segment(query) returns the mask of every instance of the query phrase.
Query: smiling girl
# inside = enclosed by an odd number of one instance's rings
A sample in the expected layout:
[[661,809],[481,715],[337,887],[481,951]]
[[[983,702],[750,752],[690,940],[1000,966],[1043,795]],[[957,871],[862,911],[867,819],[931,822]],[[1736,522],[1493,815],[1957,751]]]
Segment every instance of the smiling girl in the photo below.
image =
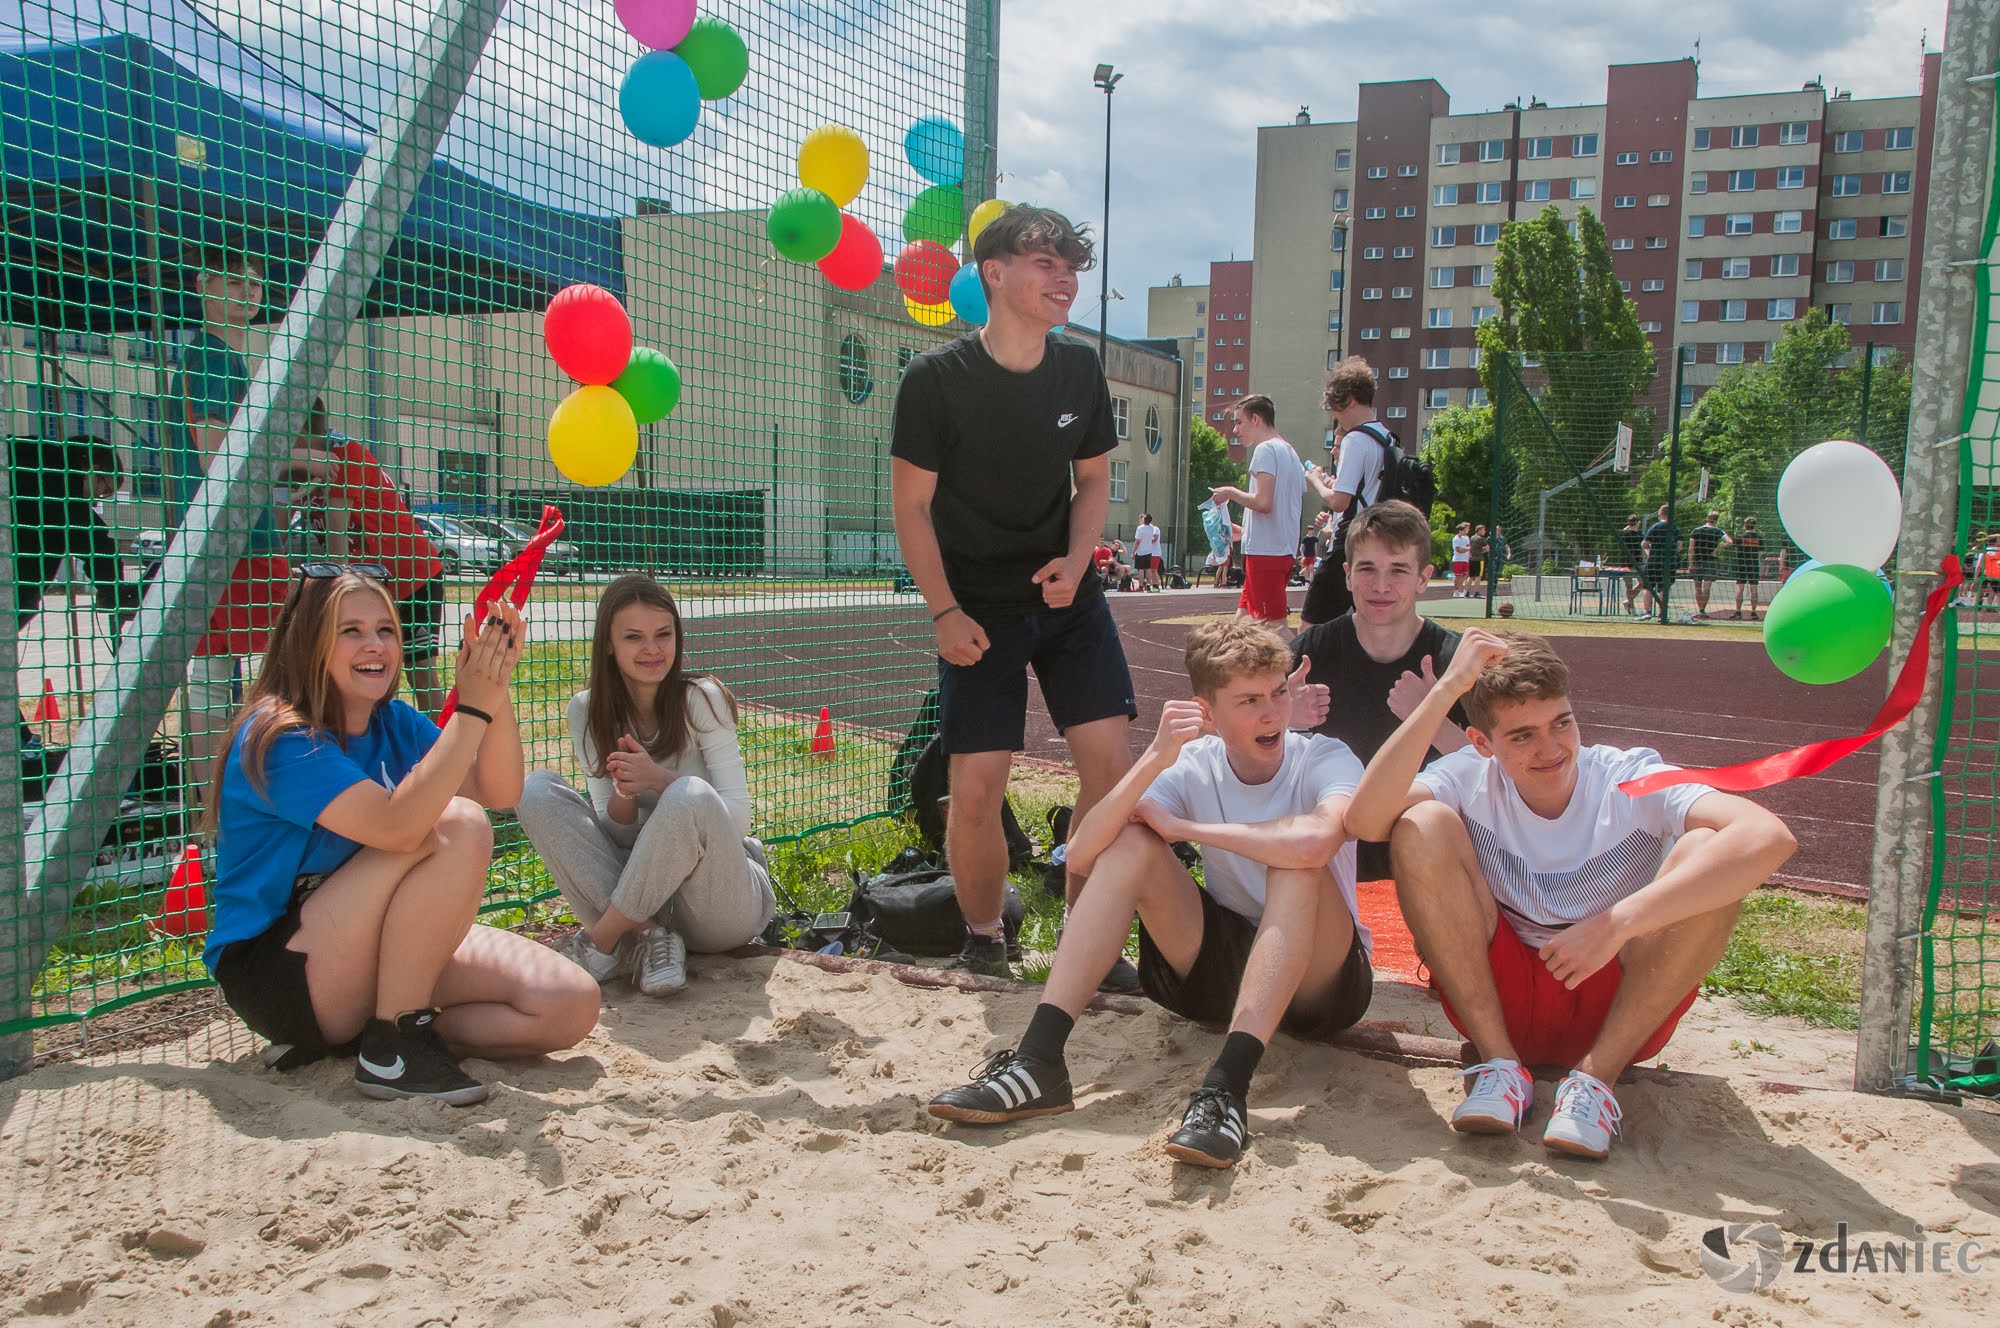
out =
[[473,923],[485,888],[494,837],[484,808],[512,806],[522,787],[523,753],[507,687],[526,639],[520,613],[503,602],[477,631],[469,616],[457,661],[458,710],[442,728],[396,698],[402,663],[401,630],[376,568],[303,565],[274,626],[265,663],[236,719],[210,785],[207,823],[217,847],[214,922],[204,957],[233,1011],[274,1045],[266,1060],[285,1070],[331,1055],[358,1053],[355,1084],[371,1098],[431,1097],[459,1106],[484,1100],[488,1088],[462,1071],[457,1056],[522,1057],[570,1047],[595,1026],[598,991],[531,940]]
[[589,792],[587,799],[551,770],[529,774],[518,808],[519,819],[584,927],[563,941],[558,950],[601,983],[627,975],[645,995],[667,996],[686,988],[685,953],[716,953],[747,943],[762,932],[775,914],[775,900],[761,846],[751,835],[752,809],[731,694],[716,678],[686,672],[679,611],[670,593],[647,575],[626,575],[608,584],[598,606],[587,689],[570,702],[567,720]]

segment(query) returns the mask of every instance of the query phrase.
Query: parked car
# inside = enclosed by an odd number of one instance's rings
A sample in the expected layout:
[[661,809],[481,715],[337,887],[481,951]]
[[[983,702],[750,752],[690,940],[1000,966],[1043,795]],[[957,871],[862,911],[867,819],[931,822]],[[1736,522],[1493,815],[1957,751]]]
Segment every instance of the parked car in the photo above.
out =
[[414,519],[438,550],[447,576],[466,572],[489,572],[496,569],[509,559],[519,546],[480,529],[473,523],[474,519],[435,513],[416,513]]
[[[580,574],[582,567],[580,545],[560,537],[548,546],[544,555],[542,575],[563,576]],[[524,547],[535,536],[535,529],[527,523],[507,518],[496,518],[489,523],[498,527],[520,547]]]
[[139,562],[142,577],[151,575],[153,569],[162,562],[170,538],[167,531],[160,529],[146,529],[138,532],[131,549]]

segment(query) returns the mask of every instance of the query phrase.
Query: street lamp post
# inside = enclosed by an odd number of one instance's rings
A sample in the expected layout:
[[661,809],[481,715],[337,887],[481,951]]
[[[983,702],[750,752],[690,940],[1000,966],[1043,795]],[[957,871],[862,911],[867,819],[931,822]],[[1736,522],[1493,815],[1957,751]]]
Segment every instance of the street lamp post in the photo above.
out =
[[1345,280],[1346,260],[1351,219],[1347,212],[1337,212],[1333,219],[1333,229],[1338,238],[1337,248],[1340,291],[1338,301],[1339,323],[1335,330],[1336,341],[1335,354],[1336,363],[1344,358],[1344,333],[1346,298]]
[[1122,77],[1109,63],[1099,63],[1094,72],[1094,85],[1106,94],[1106,116],[1103,226],[1099,239],[1098,262],[1101,280],[1100,321],[1100,365],[1108,365],[1108,309],[1110,298],[1108,275],[1108,226],[1111,184],[1111,120],[1112,94]]

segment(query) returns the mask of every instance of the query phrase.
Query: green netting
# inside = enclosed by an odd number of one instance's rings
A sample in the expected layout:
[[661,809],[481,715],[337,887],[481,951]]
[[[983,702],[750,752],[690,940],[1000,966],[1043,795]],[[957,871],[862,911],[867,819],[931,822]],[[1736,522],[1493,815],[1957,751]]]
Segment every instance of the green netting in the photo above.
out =
[[[653,571],[681,598],[690,665],[720,674],[743,701],[742,739],[763,838],[844,841],[893,811],[888,767],[935,677],[923,606],[898,588],[886,453],[896,380],[909,356],[966,330],[945,311],[912,310],[886,266],[864,255],[858,291],[774,252],[765,214],[798,181],[797,148],[818,125],[847,125],[868,147],[871,173],[845,213],[868,224],[893,259],[912,224],[963,234],[963,217],[993,190],[990,2],[957,0],[827,6],[702,0],[701,13],[741,34],[749,75],[733,96],[701,102],[693,134],[671,148],[640,143],[620,114],[621,85],[643,52],[603,0],[510,0],[359,317],[333,345],[323,397],[331,432],[368,448],[442,553],[448,637],[485,579],[554,503],[569,523],[531,603],[533,642],[514,689],[531,765],[578,775],[563,710],[583,682],[597,588],[622,570]],[[56,0],[1,9],[0,113],[6,266],[0,376],[5,382],[19,635],[14,666],[26,814],[17,848],[36,858],[42,769],[60,755],[114,660],[121,626],[150,578],[189,574],[175,535],[203,464],[260,364],[373,133],[416,60],[433,5],[332,6],[297,0]],[[234,638],[203,641],[187,686],[137,700],[160,718],[157,754],[131,792],[26,1007],[0,1011],[0,1032],[67,1019],[204,978],[196,940],[163,939],[154,925],[176,856],[196,829],[176,773],[197,773],[259,660],[256,601],[283,595],[284,579],[251,569],[231,593],[251,604]],[[621,298],[640,344],[672,359],[685,387],[672,414],[642,426],[630,471],[610,487],[580,488],[550,462],[549,416],[575,387],[544,349],[540,312],[558,290],[586,281]],[[355,504],[301,468],[252,536],[256,555],[300,562],[380,553],[350,532]],[[488,907],[506,911],[554,893],[542,863],[503,816]],[[925,119],[960,126],[966,145],[947,198],[912,164],[905,138]],[[632,123],[671,136],[672,99],[640,89]],[[39,919],[15,917],[0,947],[31,954]],[[823,706],[834,735],[831,755],[813,750]],[[1147,497],[1168,508],[1169,482],[1148,472]],[[441,678],[410,678],[434,706]]]

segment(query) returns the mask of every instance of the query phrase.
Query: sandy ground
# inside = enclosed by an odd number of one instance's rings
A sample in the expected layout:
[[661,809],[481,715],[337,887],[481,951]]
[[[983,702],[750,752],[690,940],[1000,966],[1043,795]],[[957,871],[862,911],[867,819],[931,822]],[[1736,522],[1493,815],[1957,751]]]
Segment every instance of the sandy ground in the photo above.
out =
[[[939,1127],[922,1106],[1023,1025],[1035,996],[913,989],[880,974],[834,974],[771,959],[697,960],[694,989],[671,1003],[615,993],[597,1032],[575,1052],[545,1062],[470,1067],[503,1086],[472,1109],[363,1100],[336,1063],[281,1077],[256,1065],[254,1039],[230,1022],[114,1063],[61,1063],[0,1087],[0,1321],[47,1315],[87,1324],[594,1324],[731,1325],[1316,1324],[1333,1320],[1454,1324],[1993,1322],[2000,1254],[1979,1274],[1784,1272],[1761,1293],[1725,1292],[1702,1272],[1697,1241],[1717,1223],[1771,1220],[1793,1238],[1911,1236],[2000,1247],[2000,1114],[1850,1094],[1851,1036],[1750,1018],[1726,1002],[1699,1002],[1665,1059],[1677,1073],[1623,1087],[1627,1135],[1609,1163],[1554,1162],[1532,1141],[1459,1138],[1444,1127],[1455,1076],[1279,1039],[1254,1083],[1251,1151],[1232,1173],[1179,1169],[1158,1150],[1220,1038],[1160,1012],[1087,1015],[1071,1046],[1082,1100],[1076,1114],[983,1133]],[[1447,1031],[1427,995],[1385,985],[1370,1015],[1415,1032]]]

